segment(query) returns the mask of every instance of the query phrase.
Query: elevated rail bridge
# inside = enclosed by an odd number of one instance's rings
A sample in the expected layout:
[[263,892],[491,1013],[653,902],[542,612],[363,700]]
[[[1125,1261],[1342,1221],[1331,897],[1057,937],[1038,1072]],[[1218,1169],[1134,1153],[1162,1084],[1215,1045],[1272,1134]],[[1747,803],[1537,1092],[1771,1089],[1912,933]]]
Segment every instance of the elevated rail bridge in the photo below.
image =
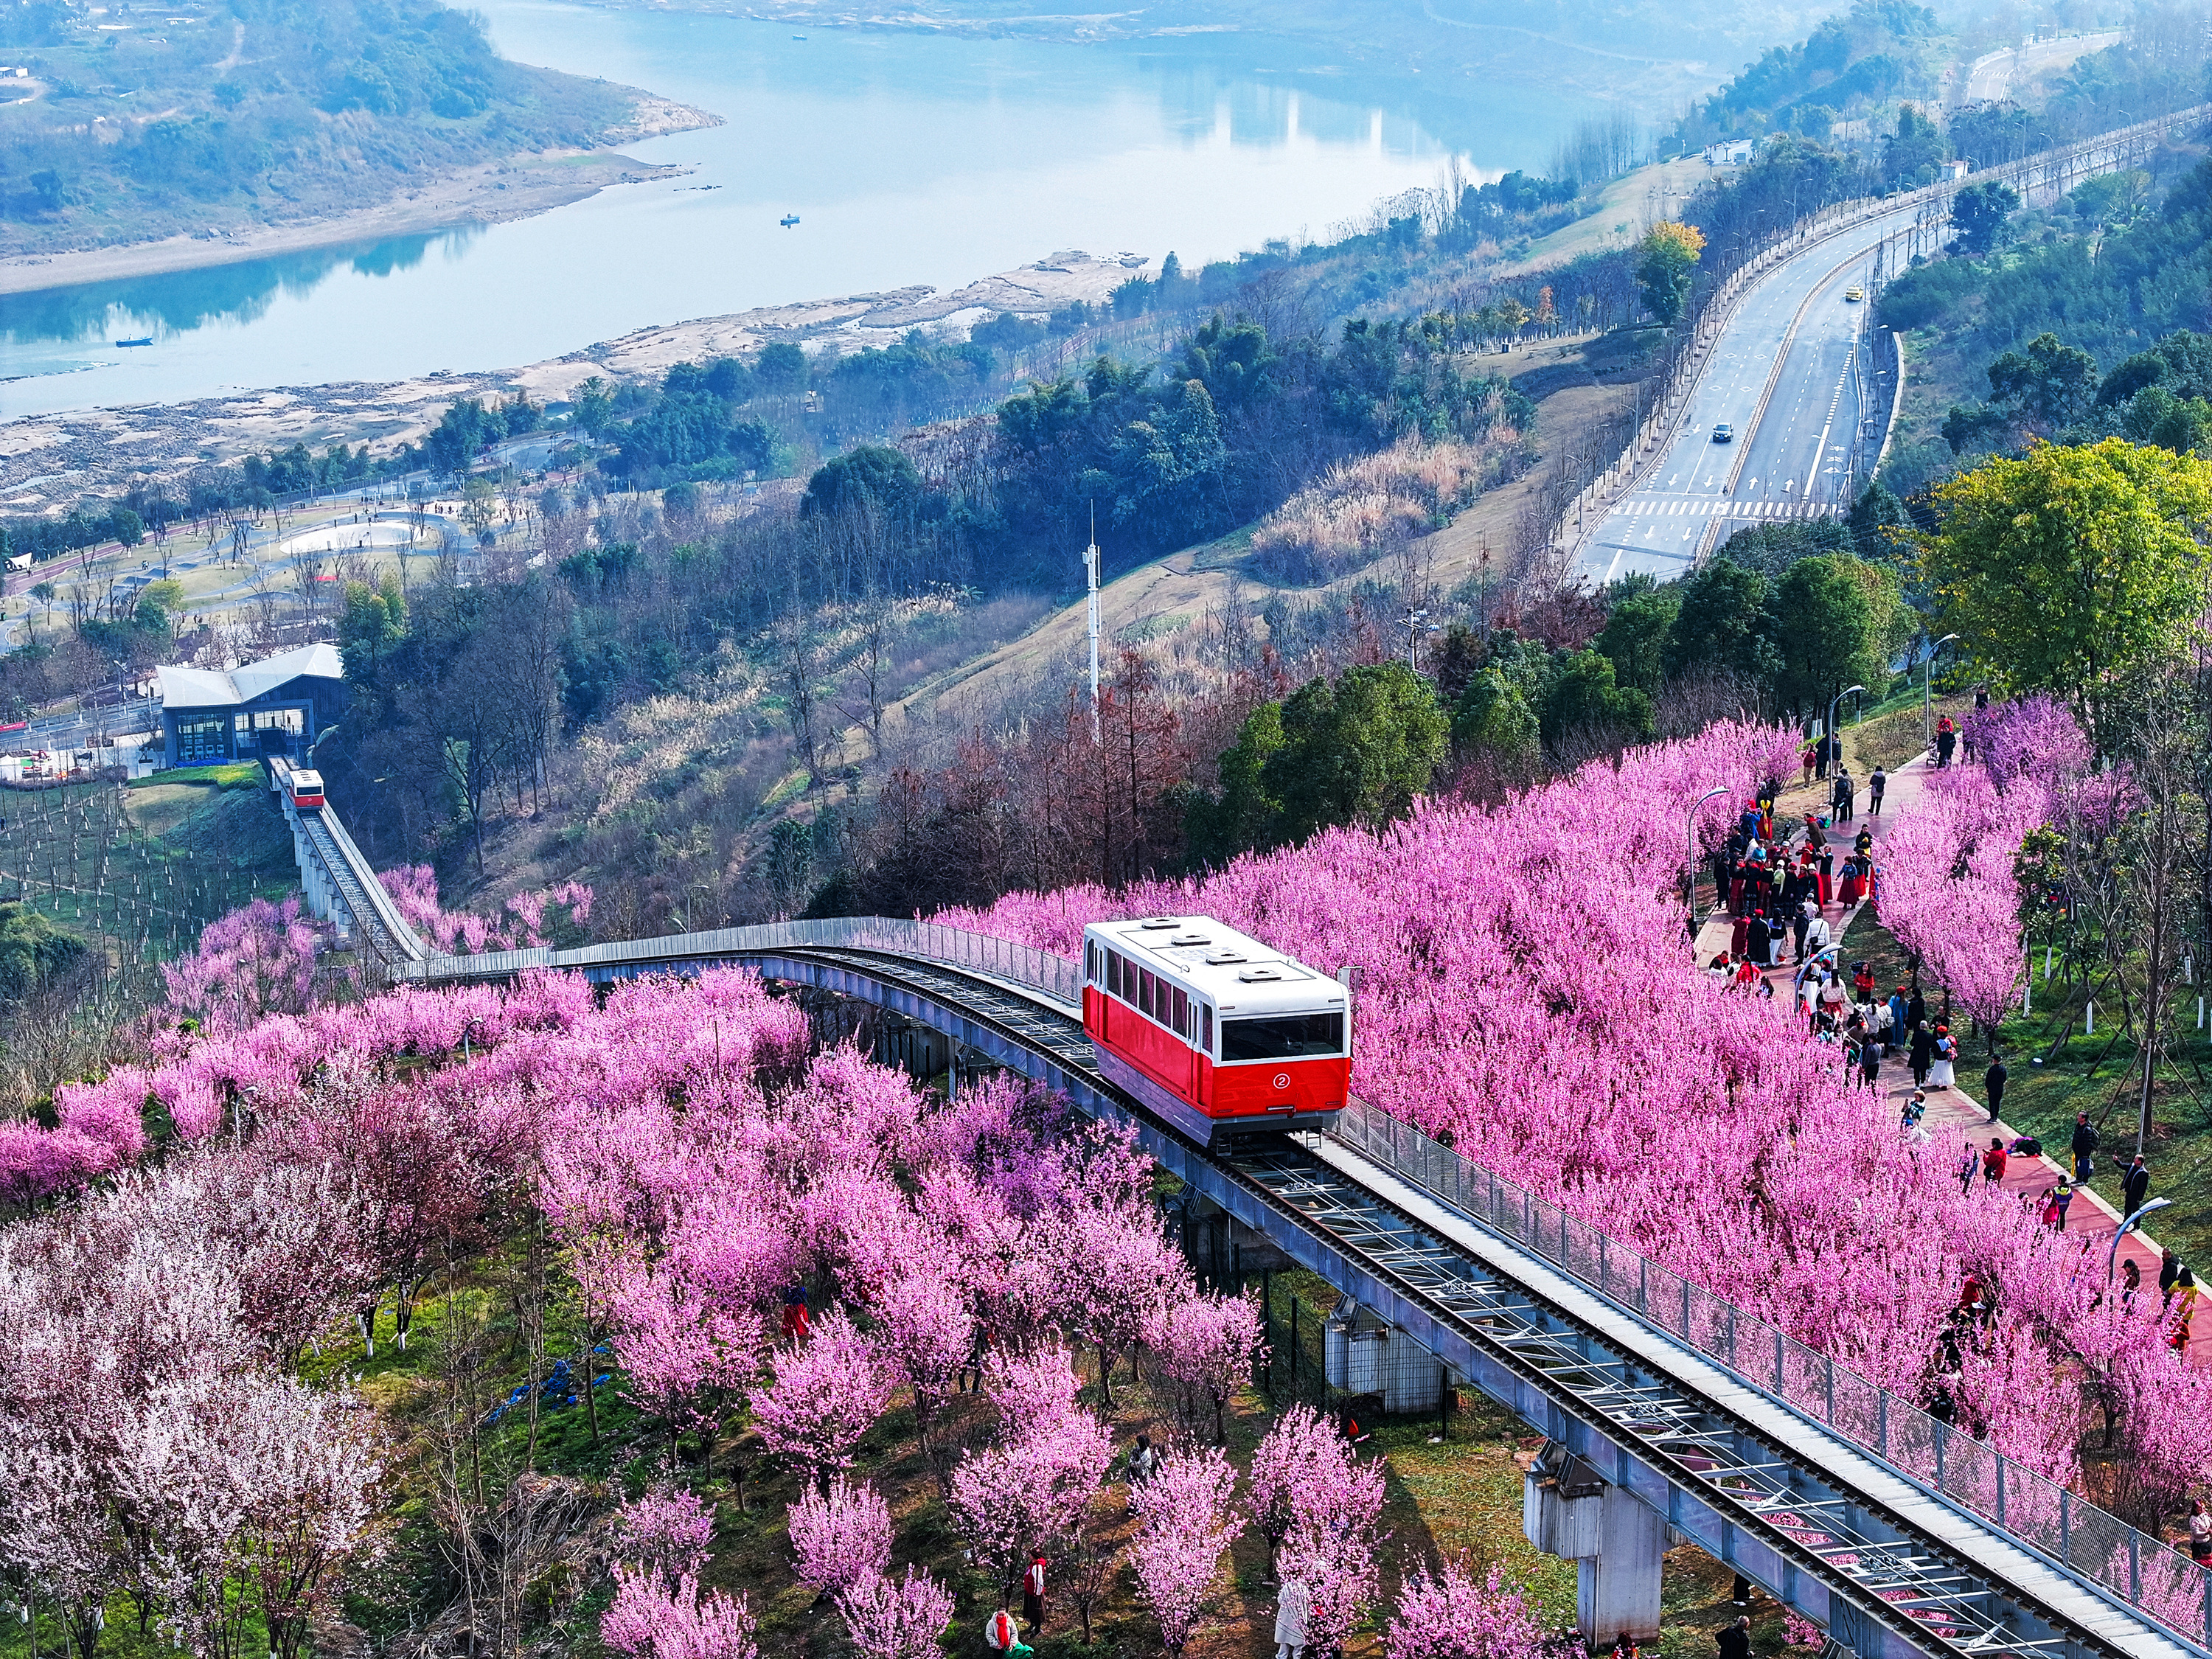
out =
[[292,832],[296,861],[310,915],[332,922],[342,939],[373,955],[389,969],[404,963],[422,963],[428,953],[331,806],[301,812],[293,803],[289,783],[293,768],[285,759],[271,757],[267,763],[271,787]]
[[1208,1200],[1378,1316],[1565,1450],[1615,1507],[1644,1510],[1646,1533],[1684,1536],[1816,1623],[1861,1659],[1904,1659],[1906,1655],[2212,1656],[2206,1638],[2212,1577],[2176,1552],[1995,1452],[1406,1124],[1355,1103],[1331,1133],[1270,1137],[1210,1152],[1157,1119],[1100,1075],[1081,1025],[1079,965],[1008,941],[911,922],[865,920],[784,924],[584,947],[407,961],[395,976],[426,986],[502,980],[541,969],[580,972],[598,983],[725,967],[867,1003],[940,1032],[970,1054],[1065,1093],[1085,1112],[1133,1128],[1143,1150]]

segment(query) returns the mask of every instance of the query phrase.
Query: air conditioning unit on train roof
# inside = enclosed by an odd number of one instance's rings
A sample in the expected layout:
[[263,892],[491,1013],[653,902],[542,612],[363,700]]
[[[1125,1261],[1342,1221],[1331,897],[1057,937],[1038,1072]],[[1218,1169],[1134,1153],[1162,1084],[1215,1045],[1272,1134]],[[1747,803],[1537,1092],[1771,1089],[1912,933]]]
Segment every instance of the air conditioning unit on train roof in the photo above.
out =
[[1260,964],[1243,968],[1237,976],[1241,982],[1251,983],[1281,981],[1285,975],[1279,967],[1266,964]]
[[1141,930],[1154,931],[1176,928],[1181,925],[1180,918],[1167,916],[1156,916],[1142,920],[1139,925]]
[[1212,942],[1210,937],[1206,934],[1194,932],[1176,934],[1170,942],[1171,946],[1182,947],[1194,947],[1206,945]]
[[1242,952],[1224,949],[1209,952],[1204,959],[1207,965],[1225,965],[1243,963],[1248,959]]

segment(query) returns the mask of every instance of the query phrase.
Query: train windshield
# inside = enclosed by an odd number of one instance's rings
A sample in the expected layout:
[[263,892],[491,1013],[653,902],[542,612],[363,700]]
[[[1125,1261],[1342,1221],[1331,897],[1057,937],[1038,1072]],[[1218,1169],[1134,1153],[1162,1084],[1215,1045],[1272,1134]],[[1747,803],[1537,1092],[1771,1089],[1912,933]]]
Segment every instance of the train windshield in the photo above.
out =
[[1225,1063],[1340,1055],[1344,1051],[1345,1016],[1340,1011],[1266,1018],[1224,1019],[1222,1023],[1221,1060]]

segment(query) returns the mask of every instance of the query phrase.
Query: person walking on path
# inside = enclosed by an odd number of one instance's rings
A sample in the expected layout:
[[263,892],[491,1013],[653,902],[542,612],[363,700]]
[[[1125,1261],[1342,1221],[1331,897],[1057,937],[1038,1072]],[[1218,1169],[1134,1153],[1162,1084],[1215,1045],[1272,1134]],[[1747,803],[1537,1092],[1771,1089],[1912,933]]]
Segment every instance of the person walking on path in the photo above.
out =
[[1927,1087],[1949,1089],[1955,1087],[1955,1061],[1958,1046],[1948,1032],[1947,1026],[1937,1025],[1933,1043],[1933,1061],[1929,1070]]
[[1975,1176],[1981,1167],[1982,1156],[1969,1140],[1962,1140],[1962,1152],[1961,1159],[1957,1173],[1961,1183],[1962,1194],[1970,1193]]
[[1916,1090],[1926,1086],[1934,1054],[1934,1037],[1925,1021],[1914,1024],[1910,1039],[1909,1062]]
[[2123,1179],[2121,1213],[2123,1219],[2136,1213],[2148,1198],[2150,1176],[2143,1158],[2139,1152],[2130,1165]]
[[2004,1176],[2008,1159],[2002,1141],[1994,1137],[1983,1158],[1983,1170],[1985,1184],[1995,1185],[2001,1183]]
[[1152,1446],[1148,1435],[1139,1433],[1127,1458],[1127,1476],[1128,1484],[1133,1488],[1146,1485],[1158,1468],[1159,1458]]
[[2201,1566],[2212,1565],[2212,1513],[2208,1513],[2204,1500],[2197,1499],[2191,1502],[2186,1524],[2188,1552],[2192,1560]]
[[1889,1000],[1890,1022],[1885,1031],[1885,1048],[1892,1054],[1905,1044],[1909,1030],[1908,1009],[1904,987],[1900,986],[1895,988]]
[[2074,1162],[2074,1179],[2077,1185],[2085,1184],[2093,1177],[2094,1171],[2094,1156],[2100,1144],[2097,1130],[2089,1123],[2086,1112],[2079,1113],[2071,1135],[2070,1148]]
[[1816,908],[1808,918],[1806,933],[1801,956],[1808,951],[1814,957],[1829,949],[1832,940],[1830,925]]
[[2074,1188],[2062,1178],[2045,1194],[2041,1218],[2045,1225],[2057,1232],[2063,1233],[2066,1231],[2066,1218],[2074,1194]]
[[1803,776],[1803,785],[1808,787],[1814,780],[1814,773],[1820,761],[1820,748],[1816,743],[1808,742],[1799,756]]
[[1887,781],[1885,769],[1878,763],[1870,776],[1869,782],[1869,817],[1880,817]]
[[1948,714],[1939,720],[1936,733],[1936,764],[1939,769],[1947,768],[1950,765],[1957,741],[1957,734]]
[[1883,1048],[1874,1032],[1867,1031],[1862,1038],[1859,1054],[1862,1079],[1869,1089],[1880,1089],[1879,1074]]
[[1928,1024],[1925,999],[1916,983],[1910,996],[1907,1012],[1908,1030],[1919,1028]]
[[1832,791],[1832,809],[1834,821],[1838,823],[1848,823],[1853,820],[1855,787],[1848,769],[1839,765],[1836,773]]
[[1031,1564],[1023,1576],[1024,1619],[1035,1634],[1042,1634],[1045,1620],[1044,1601],[1047,1559],[1041,1551],[1036,1553]]
[[1716,1636],[1718,1659],[1751,1659],[1751,1637],[1748,1616],[1739,1616],[1734,1623],[1723,1628]]
[[1993,1125],[1999,1120],[2002,1101],[2008,1075],[2001,1055],[1993,1054],[1991,1063],[1984,1074],[1987,1121]]
[[2179,1257],[2171,1248],[2163,1250],[2158,1283],[2161,1297],[2161,1318],[2170,1304],[2183,1267]]

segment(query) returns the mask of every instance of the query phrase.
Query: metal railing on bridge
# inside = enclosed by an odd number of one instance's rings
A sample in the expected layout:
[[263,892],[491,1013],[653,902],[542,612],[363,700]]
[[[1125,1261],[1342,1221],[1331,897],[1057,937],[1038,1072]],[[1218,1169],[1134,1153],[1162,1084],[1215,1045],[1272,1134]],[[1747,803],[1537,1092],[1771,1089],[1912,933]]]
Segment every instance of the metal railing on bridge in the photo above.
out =
[[428,982],[462,979],[495,979],[536,969],[580,971],[596,978],[653,971],[668,965],[742,959],[788,948],[865,950],[959,968],[1044,996],[1075,1012],[1082,1006],[1080,966],[1067,958],[1002,939],[917,921],[868,917],[785,922],[560,950],[538,948],[456,957],[435,957],[402,968],[399,976]]
[[1476,1221],[1536,1252],[1618,1306],[1699,1352],[1746,1382],[1870,1453],[1922,1486],[1954,1502],[2049,1559],[2112,1593],[2193,1644],[2212,1643],[2212,1573],[2175,1550],[1786,1334],[1398,1119],[1356,1103],[1340,1115],[1334,1133],[1346,1145]]

